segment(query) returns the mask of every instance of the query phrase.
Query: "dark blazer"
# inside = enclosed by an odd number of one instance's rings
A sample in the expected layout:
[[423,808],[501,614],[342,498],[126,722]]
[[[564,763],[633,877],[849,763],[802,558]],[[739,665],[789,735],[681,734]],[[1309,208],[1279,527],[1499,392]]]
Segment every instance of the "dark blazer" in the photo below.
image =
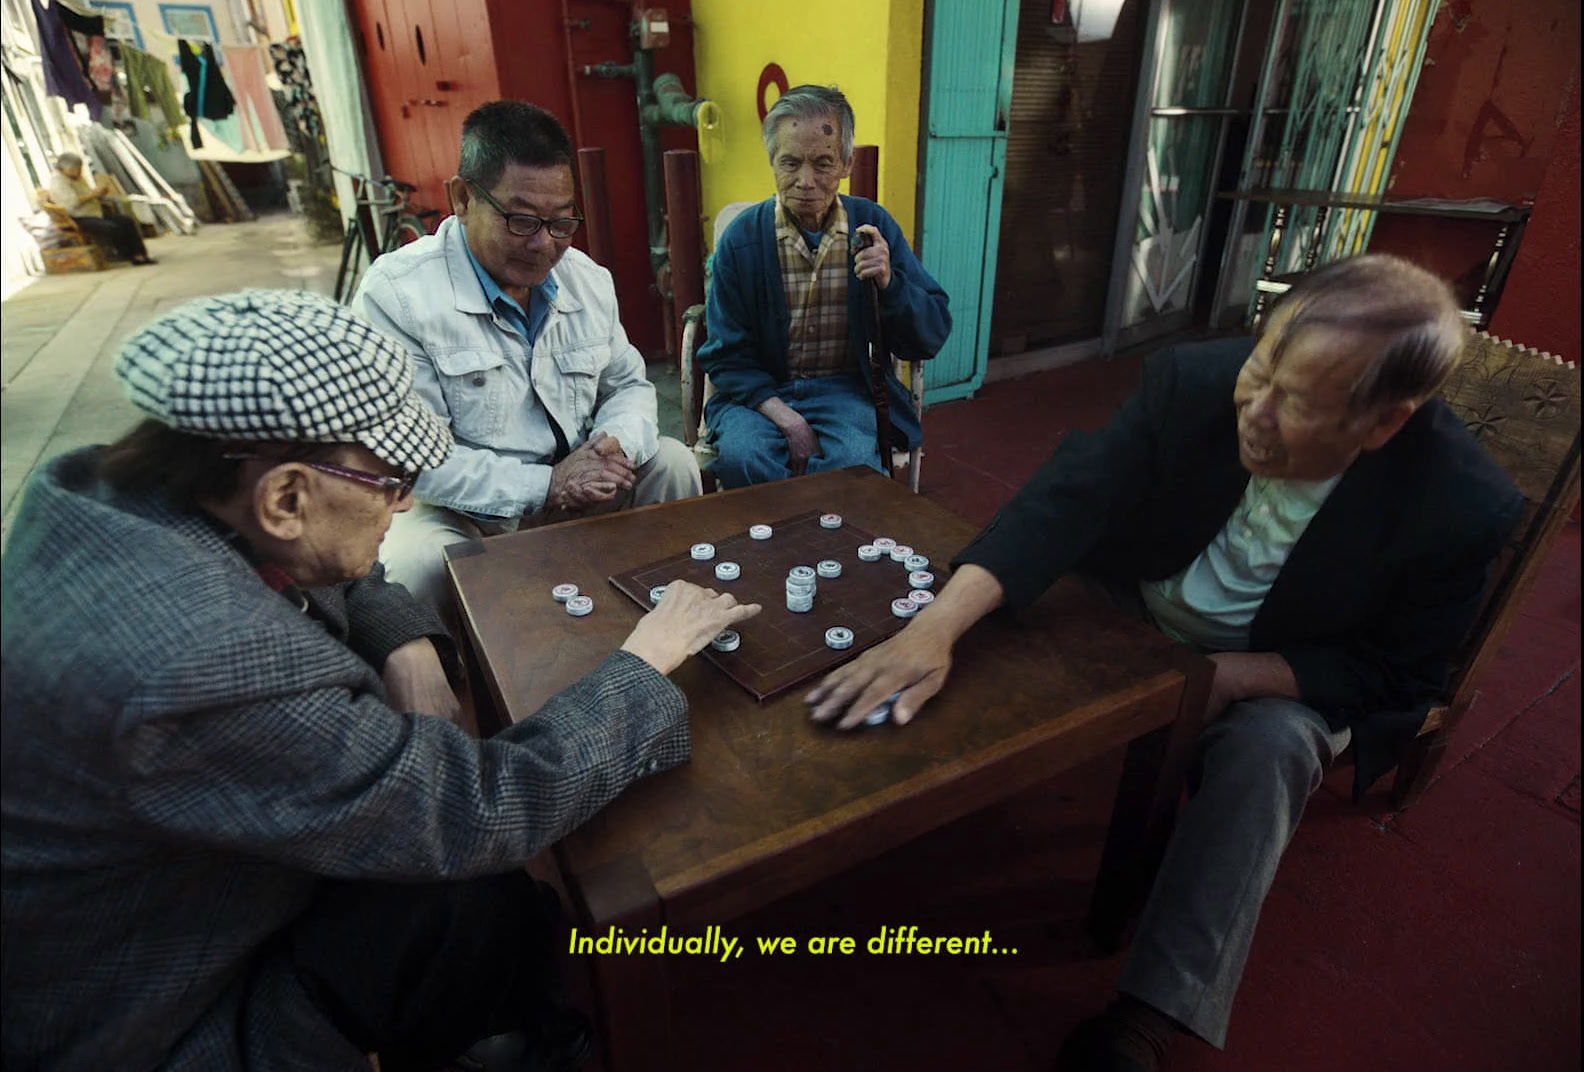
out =
[[[1282,654],[1297,677],[1302,699],[1336,730],[1351,726],[1358,762],[1357,795],[1399,759],[1447,678],[1451,658],[1476,615],[1489,565],[1513,530],[1523,503],[1508,477],[1443,402],[1429,401],[1382,449],[1362,455],[1350,466],[1291,552],[1250,626],[1250,650]],[[1146,360],[1140,389],[1100,432],[1069,434],[1038,473],[955,561],[979,564],[999,578],[1012,609],[1030,602],[1071,569],[1129,585],[1171,577],[1189,565],[1219,533],[1244,493],[1249,476],[1239,463],[1233,387],[1254,340],[1244,338],[1173,347]]]
[[[707,338],[697,357],[716,389],[705,417],[731,403],[754,408],[775,394],[778,385],[788,380],[789,316],[776,239],[775,199],[771,198],[745,211],[727,228],[712,259],[712,276],[707,303]],[[911,251],[899,226],[884,208],[867,199],[841,195],[853,235],[863,225],[874,225],[888,242],[892,267],[892,283],[878,294],[884,346],[904,361],[932,359],[952,331],[948,297]],[[847,319],[850,354],[868,383],[869,316],[864,306],[864,284],[849,266],[847,285]],[[894,444],[911,449],[922,435],[909,395],[885,363],[885,374]]]
[[386,705],[379,670],[393,647],[439,628],[433,617],[380,575],[310,593],[312,617],[273,590],[208,519],[108,489],[96,478],[96,447],[42,465],[23,495],[0,572],[0,878],[3,882],[0,1065],[9,1068],[368,1069],[365,1055],[335,1029],[278,950],[278,936],[307,907],[326,878],[383,882],[445,881],[512,870],[574,828],[636,778],[684,762],[691,752],[685,697],[662,673],[632,654],[619,651],[528,719],[480,742],[443,719],[395,711]]

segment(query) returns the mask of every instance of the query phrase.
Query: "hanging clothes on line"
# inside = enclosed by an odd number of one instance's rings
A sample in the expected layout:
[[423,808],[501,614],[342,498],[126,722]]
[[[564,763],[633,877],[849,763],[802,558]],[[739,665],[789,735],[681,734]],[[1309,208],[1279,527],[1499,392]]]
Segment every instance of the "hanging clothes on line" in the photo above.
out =
[[[161,59],[126,42],[119,45],[123,65],[127,76],[129,105],[132,116],[154,121],[163,137],[180,126],[184,114],[181,103],[171,79],[168,65]],[[163,117],[154,113],[156,107]]]
[[286,150],[290,148],[283,123],[273,95],[268,85],[265,61],[260,48],[256,46],[229,46],[224,49],[226,69],[238,100],[238,112],[245,115],[244,128],[258,144],[248,147],[263,150]]
[[269,47],[276,74],[283,86],[280,96],[285,99],[280,110],[293,151],[312,156],[323,141],[324,129],[300,39],[292,38],[285,42],[272,43]]
[[[53,0],[52,7],[59,15],[60,20],[69,32],[79,62],[93,87],[101,94],[108,94],[112,86],[109,80],[108,59],[105,49],[105,21],[102,16],[87,14],[76,10],[59,0]],[[100,57],[96,66],[95,53]]]
[[106,38],[102,36],[89,37],[88,74],[92,86],[100,95],[110,95],[114,88],[114,65],[110,49]]
[[192,119],[191,141],[194,148],[203,146],[197,119],[223,120],[235,112],[235,99],[218,64],[213,47],[207,42],[193,42],[182,38],[178,46],[178,56],[181,69],[188,83],[188,91],[182,100],[186,113]]
[[[85,71],[83,61],[72,40],[72,31],[65,22],[65,9],[58,3],[45,10],[39,0],[31,0],[40,41],[46,90],[49,94],[61,97],[71,104],[85,104],[93,121],[98,122],[103,112],[103,103],[94,90]],[[81,15],[71,11],[72,19],[84,19]],[[103,19],[99,18],[99,33],[103,35]]]

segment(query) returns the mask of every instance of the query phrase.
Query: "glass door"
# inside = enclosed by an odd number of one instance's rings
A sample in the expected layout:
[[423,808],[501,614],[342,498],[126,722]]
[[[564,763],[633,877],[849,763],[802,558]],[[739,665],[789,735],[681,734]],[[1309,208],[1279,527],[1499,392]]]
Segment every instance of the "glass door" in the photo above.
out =
[[1009,369],[1056,352],[1079,358],[1098,352],[1119,216],[1127,207],[1122,193],[1139,76],[1152,3],[1146,0],[1021,0],[1007,141],[1005,195],[998,223],[1000,238],[996,262],[990,363]]
[[1197,290],[1203,280],[1210,218],[1230,120],[1242,113],[1233,105],[1234,79],[1248,12],[1244,0],[1157,0],[1141,91],[1123,196],[1129,209],[1119,222],[1107,300],[1103,349],[1107,354],[1187,327],[1192,320]]

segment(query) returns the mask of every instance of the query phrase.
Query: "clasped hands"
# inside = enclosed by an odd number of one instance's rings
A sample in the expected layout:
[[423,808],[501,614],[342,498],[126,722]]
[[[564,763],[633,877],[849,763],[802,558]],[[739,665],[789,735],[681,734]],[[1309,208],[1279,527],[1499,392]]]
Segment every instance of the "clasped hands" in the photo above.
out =
[[635,467],[617,438],[602,432],[596,432],[592,437],[580,445],[553,467],[545,509],[559,509],[572,514],[612,500],[633,486],[635,479]]

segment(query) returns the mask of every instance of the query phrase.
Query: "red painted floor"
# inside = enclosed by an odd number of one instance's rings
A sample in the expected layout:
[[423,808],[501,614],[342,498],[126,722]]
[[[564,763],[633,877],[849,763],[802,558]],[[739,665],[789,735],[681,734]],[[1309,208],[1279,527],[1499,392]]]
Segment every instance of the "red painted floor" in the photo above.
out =
[[[1391,813],[1382,786],[1359,808],[1347,800],[1349,771],[1335,773],[1313,800],[1267,903],[1224,1053],[1185,1038],[1167,1067],[1185,1072],[1506,1072],[1572,1072],[1580,1066],[1580,536],[1575,523],[1561,540],[1428,794],[1414,810]],[[728,926],[739,937],[845,935],[859,940],[853,956],[744,957],[727,965],[677,962],[670,1002],[680,1021],[685,1066],[704,1070],[861,1072],[1049,1069],[1066,1029],[1107,1002],[1122,960],[1095,953],[1080,928],[1120,762],[1120,752]],[[940,406],[927,414],[923,494],[983,524],[1044,459],[1065,430],[1102,424],[1137,379],[1137,360],[1094,361],[988,388],[977,399]],[[863,940],[899,923],[930,933],[969,935],[988,931],[1013,954],[943,959],[862,954]]]

